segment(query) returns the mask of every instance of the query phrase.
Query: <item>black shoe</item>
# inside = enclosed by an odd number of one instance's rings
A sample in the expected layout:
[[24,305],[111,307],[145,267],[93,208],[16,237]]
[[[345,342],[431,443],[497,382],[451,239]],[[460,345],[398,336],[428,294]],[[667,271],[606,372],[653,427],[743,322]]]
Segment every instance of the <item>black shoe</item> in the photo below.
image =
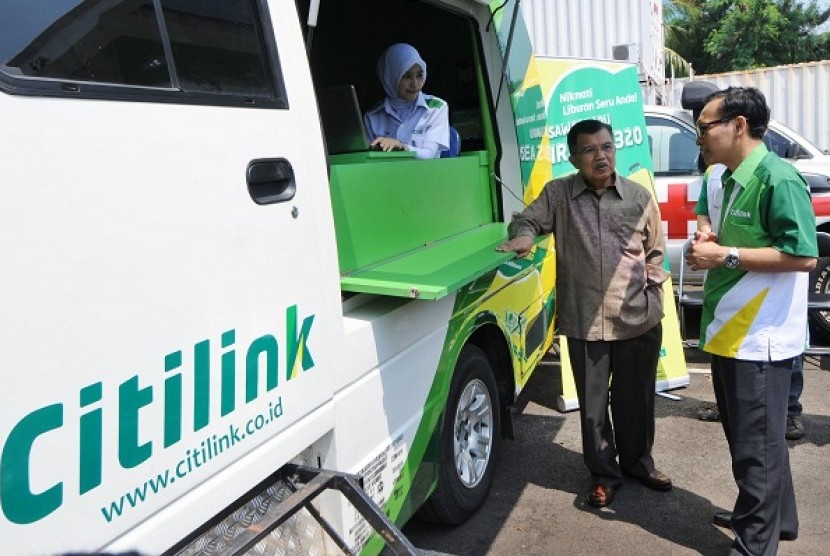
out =
[[732,512],[726,511],[715,511],[713,518],[713,524],[717,526],[722,528],[731,529]]
[[[731,529],[732,512],[719,510],[714,513],[713,520],[713,524],[722,528]],[[793,541],[797,539],[798,533],[786,532],[782,531],[779,535],[779,540],[786,541]]]
[[805,435],[805,430],[800,416],[787,416],[785,438],[788,440],[797,440],[803,438]]
[[717,405],[714,405],[709,407],[699,410],[698,414],[698,418],[703,421],[714,422],[720,421],[720,414]]

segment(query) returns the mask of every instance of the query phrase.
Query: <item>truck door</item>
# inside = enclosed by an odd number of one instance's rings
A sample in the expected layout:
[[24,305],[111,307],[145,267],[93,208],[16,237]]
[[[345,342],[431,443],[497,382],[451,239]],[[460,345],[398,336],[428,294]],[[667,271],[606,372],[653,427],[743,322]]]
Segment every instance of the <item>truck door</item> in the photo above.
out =
[[[10,387],[0,390],[0,447],[3,451],[0,538],[12,541],[12,551],[56,552],[68,548],[43,531],[83,531],[73,549],[97,549],[324,404],[332,395],[327,379],[325,343],[337,335],[340,300],[323,147],[294,1],[153,0],[58,1],[45,4],[0,0],[0,119],[3,123],[3,201],[0,205],[0,257],[4,261],[0,332]],[[219,499],[203,505],[177,527],[185,532],[228,502]],[[272,471],[301,450],[288,443],[272,447]],[[163,486],[146,495],[148,477],[166,478]],[[123,496],[144,484],[145,497]]]

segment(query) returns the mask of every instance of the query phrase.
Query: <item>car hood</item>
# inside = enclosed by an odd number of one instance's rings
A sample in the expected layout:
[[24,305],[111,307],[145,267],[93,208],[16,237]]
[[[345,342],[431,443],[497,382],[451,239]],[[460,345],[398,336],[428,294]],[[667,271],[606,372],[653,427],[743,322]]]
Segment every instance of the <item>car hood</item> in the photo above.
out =
[[830,177],[830,155],[817,155],[807,159],[798,159],[794,160],[790,159],[785,159],[794,165],[799,171],[822,175]]

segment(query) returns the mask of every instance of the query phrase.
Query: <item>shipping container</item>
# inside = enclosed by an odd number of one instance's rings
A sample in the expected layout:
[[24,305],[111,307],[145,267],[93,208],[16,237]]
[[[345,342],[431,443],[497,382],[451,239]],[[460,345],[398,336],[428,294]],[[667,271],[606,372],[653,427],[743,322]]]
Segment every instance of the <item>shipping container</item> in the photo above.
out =
[[[696,75],[693,79],[711,81],[723,88],[730,86],[751,86],[760,89],[765,95],[772,112],[772,117],[798,132],[824,151],[830,149],[830,104],[827,100],[827,94],[830,89],[830,60],[708,75]],[[682,88],[689,78],[671,80],[668,88],[669,104],[679,106]]]
[[607,60],[611,59],[638,62],[645,101],[650,104],[664,102],[664,33],[662,3],[656,0],[524,0],[521,5],[536,55]]

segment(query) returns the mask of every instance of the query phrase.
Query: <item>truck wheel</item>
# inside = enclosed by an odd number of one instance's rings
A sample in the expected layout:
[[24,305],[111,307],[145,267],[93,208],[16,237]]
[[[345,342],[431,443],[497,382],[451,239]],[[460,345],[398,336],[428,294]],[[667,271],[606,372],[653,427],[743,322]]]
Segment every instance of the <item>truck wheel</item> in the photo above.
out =
[[[816,267],[810,274],[810,292],[826,294],[830,293],[830,257],[819,258]],[[814,311],[809,313],[809,318],[811,326],[811,333],[815,336],[811,338],[811,343],[816,343],[816,340],[825,341],[830,340],[830,311]]]
[[455,368],[444,416],[441,434],[441,449],[438,482],[436,489],[420,512],[420,516],[431,521],[448,524],[460,524],[467,520],[484,502],[492,485],[500,430],[500,417],[498,393],[492,367],[484,352],[476,346],[467,345],[462,350]]

